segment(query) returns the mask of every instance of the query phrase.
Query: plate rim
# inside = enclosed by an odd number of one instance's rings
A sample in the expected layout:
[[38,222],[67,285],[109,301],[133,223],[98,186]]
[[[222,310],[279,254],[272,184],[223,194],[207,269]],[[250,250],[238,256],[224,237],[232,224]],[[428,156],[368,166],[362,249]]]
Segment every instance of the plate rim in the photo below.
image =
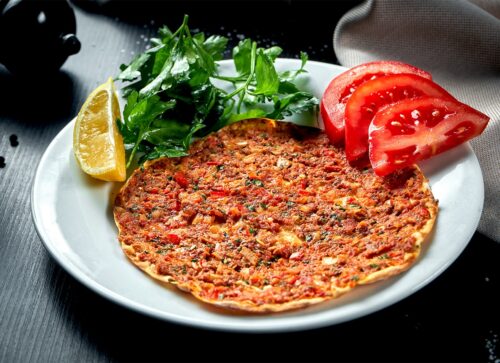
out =
[[[357,319],[388,307],[405,299],[431,282],[444,272],[462,253],[469,243],[476,230],[481,216],[484,203],[484,182],[482,172],[477,157],[469,143],[463,144],[472,155],[475,163],[479,165],[479,177],[481,182],[478,190],[481,196],[480,205],[481,212],[473,223],[474,227],[466,238],[467,242],[448,259],[443,264],[424,280],[408,289],[402,294],[396,294],[389,299],[385,299],[383,304],[375,304],[368,308],[336,318],[335,321],[326,320],[322,321],[312,319],[319,314],[314,314],[302,321],[299,316],[294,316],[298,321],[290,322],[286,320],[280,321],[273,321],[272,325],[266,324],[259,326],[251,324],[242,325],[238,323],[227,323],[219,321],[206,322],[200,319],[184,317],[167,311],[162,311],[133,300],[118,293],[101,284],[77,268],[70,259],[65,258],[55,247],[37,217],[38,203],[36,196],[36,192],[39,187],[43,165],[47,162],[51,150],[55,148],[58,143],[74,124],[76,117],[61,129],[48,145],[38,163],[33,181],[30,195],[31,213],[34,226],[38,236],[49,253],[63,269],[84,286],[113,302],[123,307],[154,318],[172,323],[193,327],[212,330],[254,333],[270,333],[307,330],[330,326]],[[349,68],[324,62],[309,60],[308,64],[329,68],[333,67],[343,71]],[[284,58],[278,58],[276,62],[295,62],[300,63],[300,59]],[[224,60],[220,63],[231,63],[231,60]]]

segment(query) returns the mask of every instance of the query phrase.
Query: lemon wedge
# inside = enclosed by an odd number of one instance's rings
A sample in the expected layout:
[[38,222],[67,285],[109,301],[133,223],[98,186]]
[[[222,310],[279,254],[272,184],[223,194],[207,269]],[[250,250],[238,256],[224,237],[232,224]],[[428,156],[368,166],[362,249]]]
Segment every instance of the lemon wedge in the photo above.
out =
[[126,180],[125,150],[123,140],[115,121],[121,117],[119,103],[112,78],[109,78],[107,82],[99,86],[88,96],[77,117],[74,129],[73,140],[73,150],[77,161],[83,171],[96,179],[107,181],[122,181]]

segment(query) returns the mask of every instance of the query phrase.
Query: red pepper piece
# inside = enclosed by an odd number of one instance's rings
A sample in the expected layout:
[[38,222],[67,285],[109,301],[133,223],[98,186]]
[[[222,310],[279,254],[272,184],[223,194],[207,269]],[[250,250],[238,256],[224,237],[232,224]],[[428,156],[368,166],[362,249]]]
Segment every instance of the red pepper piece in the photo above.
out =
[[219,198],[223,197],[228,196],[228,192],[224,190],[211,190],[210,195],[213,197]]
[[186,188],[188,187],[189,183],[185,175],[181,172],[176,172],[174,175],[174,179],[181,187]]
[[166,237],[168,241],[169,242],[173,244],[177,245],[179,244],[181,240],[179,236],[175,234],[167,234]]

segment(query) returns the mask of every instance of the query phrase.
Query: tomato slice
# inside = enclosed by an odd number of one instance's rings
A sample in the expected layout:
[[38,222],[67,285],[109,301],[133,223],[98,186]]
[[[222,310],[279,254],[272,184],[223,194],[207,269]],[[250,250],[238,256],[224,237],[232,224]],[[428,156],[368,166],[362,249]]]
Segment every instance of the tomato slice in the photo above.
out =
[[390,75],[378,78],[367,82],[360,86],[352,95],[347,103],[345,114],[345,145],[346,157],[351,163],[368,156],[368,129],[372,119],[380,108],[386,105],[405,99],[423,96],[438,97],[455,100],[448,92],[431,80],[416,75],[404,74]]
[[445,151],[481,134],[489,120],[488,116],[460,102],[431,97],[422,97],[414,99],[408,99],[387,106],[380,110],[373,119],[369,129],[369,155],[372,166],[377,175],[383,176],[414,163]]
[[346,103],[357,87],[365,82],[385,75],[405,73],[408,74],[415,74],[428,79],[432,78],[430,74],[418,68],[404,63],[393,61],[377,61],[364,64],[354,67],[334,78],[330,83],[323,95],[320,105],[320,109],[326,132],[332,143],[342,143],[344,140],[344,115]]

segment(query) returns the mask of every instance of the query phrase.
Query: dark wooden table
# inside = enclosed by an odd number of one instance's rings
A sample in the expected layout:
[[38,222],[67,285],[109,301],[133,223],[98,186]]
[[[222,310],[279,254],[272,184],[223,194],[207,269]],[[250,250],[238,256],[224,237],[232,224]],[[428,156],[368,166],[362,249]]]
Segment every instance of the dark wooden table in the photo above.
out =
[[[310,331],[276,334],[243,334],[206,331],[159,321],[122,308],[94,293],[69,276],[48,254],[37,235],[31,218],[30,193],[37,163],[53,137],[75,116],[88,93],[109,76],[117,74],[118,66],[146,47],[144,38],[153,35],[158,25],[165,23],[175,27],[180,23],[183,13],[191,14],[191,27],[228,36],[233,44],[242,36],[254,38],[265,45],[278,44],[285,49],[284,56],[293,57],[301,50],[307,51],[311,59],[336,63],[331,40],[334,28],[340,16],[357,2],[297,1],[290,0],[270,2],[133,2],[119,3],[112,1],[100,7],[84,2],[76,7],[79,37],[82,43],[82,52],[70,58],[59,75],[52,77],[49,82],[31,79],[29,83],[19,81],[0,68],[0,156],[5,157],[5,166],[0,169],[0,362],[27,362],[182,361],[247,361],[299,361],[499,361],[498,338],[500,331],[498,292],[500,288],[499,261],[500,245],[477,233],[464,252],[453,265],[433,282],[410,297],[384,310],[347,323]],[[17,135],[19,145],[11,146],[10,135]]]

